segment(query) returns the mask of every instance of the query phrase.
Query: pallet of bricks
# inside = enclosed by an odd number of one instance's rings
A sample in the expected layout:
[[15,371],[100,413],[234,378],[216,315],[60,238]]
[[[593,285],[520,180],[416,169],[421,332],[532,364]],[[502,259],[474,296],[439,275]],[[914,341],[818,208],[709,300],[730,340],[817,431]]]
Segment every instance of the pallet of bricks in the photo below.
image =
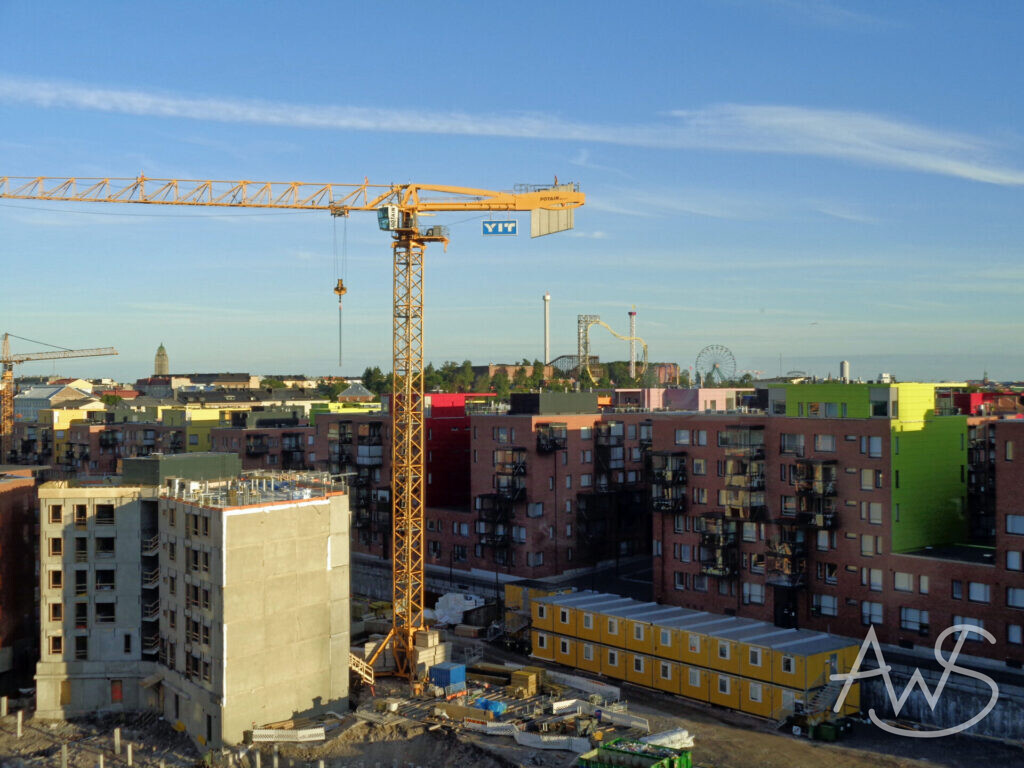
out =
[[450,643],[441,642],[441,635],[439,631],[431,629],[426,629],[418,631],[414,638],[413,661],[416,677],[423,680],[428,677],[430,668],[449,659],[450,653]]

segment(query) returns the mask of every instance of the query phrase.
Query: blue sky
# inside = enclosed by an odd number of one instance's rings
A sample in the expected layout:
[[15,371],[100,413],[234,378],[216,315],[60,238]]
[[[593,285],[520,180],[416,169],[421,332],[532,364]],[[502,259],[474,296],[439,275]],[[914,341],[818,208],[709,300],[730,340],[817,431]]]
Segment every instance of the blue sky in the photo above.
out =
[[[850,3],[791,0],[634,3],[270,3],[6,2],[0,3],[0,176],[137,176],[200,179],[447,184],[495,189],[559,179],[579,181],[588,198],[572,232],[543,238],[484,238],[478,216],[450,216],[452,245],[427,252],[426,358],[503,362],[542,356],[542,293],[552,294],[552,354],[573,353],[578,313],[597,314],[624,334],[631,304],[653,359],[691,363],[705,344],[732,348],[740,370],[833,372],[848,358],[857,377],[889,370],[901,378],[1024,377],[1017,318],[1024,287],[1024,138],[1021,134],[1021,7],[1004,3]],[[130,379],[150,373],[156,345],[166,343],[173,369],[357,374],[369,363],[390,368],[390,248],[370,214],[338,222],[325,213],[196,213],[190,209],[0,201],[0,330],[68,347],[117,346],[121,357],[22,366],[21,373],[105,374]],[[347,283],[342,367],[338,365],[337,306],[331,290],[338,275]],[[624,359],[625,344],[595,330],[593,349],[604,358]]]

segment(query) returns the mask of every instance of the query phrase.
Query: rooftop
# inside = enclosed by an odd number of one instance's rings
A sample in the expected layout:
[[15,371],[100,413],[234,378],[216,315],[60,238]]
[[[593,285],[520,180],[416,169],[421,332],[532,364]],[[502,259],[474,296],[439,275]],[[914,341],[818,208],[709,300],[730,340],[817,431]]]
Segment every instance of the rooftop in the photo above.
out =
[[978,564],[995,565],[995,548],[986,546],[963,544],[949,544],[947,545],[929,546],[915,550],[895,554],[899,554]]

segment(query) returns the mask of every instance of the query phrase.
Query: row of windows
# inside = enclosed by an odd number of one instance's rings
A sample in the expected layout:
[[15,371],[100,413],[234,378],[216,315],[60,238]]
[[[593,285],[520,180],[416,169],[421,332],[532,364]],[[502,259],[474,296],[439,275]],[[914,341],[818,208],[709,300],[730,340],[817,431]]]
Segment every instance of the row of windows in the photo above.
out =
[[[723,660],[731,660],[732,644],[728,641],[717,641],[717,657]],[[751,666],[762,667],[763,656],[761,648],[748,648],[748,661]],[[783,673],[792,674],[795,670],[795,658],[785,654],[780,661]],[[644,673],[647,657],[633,654],[633,670],[638,673]],[[612,649],[605,649],[607,662],[611,666],[617,666],[619,662],[619,651]],[[689,684],[695,687],[700,685],[700,675],[702,670],[695,668],[689,668]],[[593,661],[595,648],[592,644],[582,643],[583,658],[587,661]],[[693,653],[700,653],[700,635],[690,635],[689,650]],[[671,680],[671,665],[667,662],[660,662],[660,674],[662,679]],[[564,655],[570,653],[570,641],[564,638],[559,638],[559,651]],[[548,646],[548,637],[543,633],[537,633],[537,646],[545,650]],[[667,630],[662,630],[662,645],[670,645],[670,639],[667,635]],[[728,684],[724,690],[720,686],[720,692],[728,693]],[[720,680],[730,681],[728,677],[719,676]]]

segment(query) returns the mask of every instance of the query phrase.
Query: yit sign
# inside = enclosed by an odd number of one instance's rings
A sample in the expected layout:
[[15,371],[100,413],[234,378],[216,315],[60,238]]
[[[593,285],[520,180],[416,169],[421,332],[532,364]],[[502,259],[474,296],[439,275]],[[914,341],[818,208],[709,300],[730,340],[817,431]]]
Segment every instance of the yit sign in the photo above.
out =
[[482,221],[482,235],[517,235],[517,220],[503,220],[499,221]]

